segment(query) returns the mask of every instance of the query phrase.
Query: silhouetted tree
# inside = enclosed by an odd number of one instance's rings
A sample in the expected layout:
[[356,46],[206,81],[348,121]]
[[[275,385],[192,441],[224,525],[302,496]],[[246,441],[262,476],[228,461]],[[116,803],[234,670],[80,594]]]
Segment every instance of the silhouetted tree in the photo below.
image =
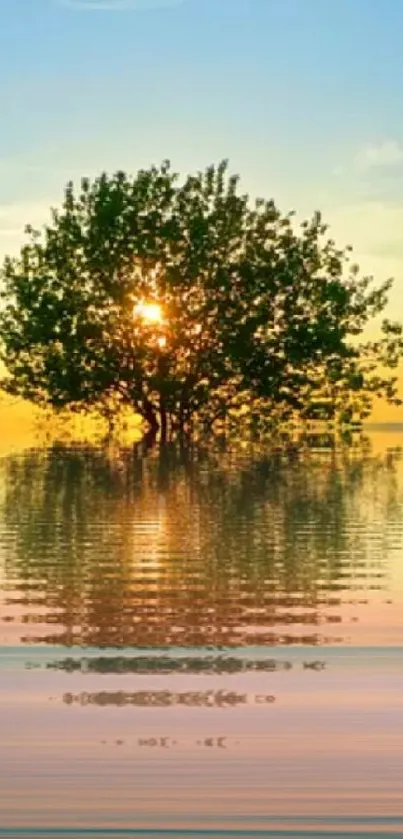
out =
[[378,372],[396,367],[402,350],[401,325],[384,320],[379,341],[359,341],[369,321],[385,309],[390,281],[377,288],[350,263],[349,250],[340,250],[328,239],[319,213],[296,229],[292,214],[282,215],[272,201],[257,200],[253,206],[248,196],[238,193],[238,177],[228,175],[226,161],[189,177],[181,184],[167,162],[130,177],[120,171],[111,177],[103,174],[93,182],[83,178],[78,192],[68,183],[61,210],[52,209],[50,223],[41,231],[26,227],[29,239],[17,259],[6,258],[1,274],[3,303],[0,321],[1,355],[9,372],[3,386],[10,392],[54,407],[129,404],[164,438],[168,429],[185,429],[195,417],[209,424],[232,410],[259,405],[260,415],[308,414],[316,402],[343,420],[366,416],[373,394],[396,400],[396,377]]

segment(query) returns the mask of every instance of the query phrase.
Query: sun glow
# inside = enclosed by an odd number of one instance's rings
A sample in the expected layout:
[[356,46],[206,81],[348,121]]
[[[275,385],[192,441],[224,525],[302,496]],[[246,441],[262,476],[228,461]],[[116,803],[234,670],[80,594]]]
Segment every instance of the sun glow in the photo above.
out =
[[164,319],[162,309],[160,305],[156,303],[141,302],[136,305],[134,309],[134,313],[139,316],[145,321],[152,323],[158,324],[162,323]]

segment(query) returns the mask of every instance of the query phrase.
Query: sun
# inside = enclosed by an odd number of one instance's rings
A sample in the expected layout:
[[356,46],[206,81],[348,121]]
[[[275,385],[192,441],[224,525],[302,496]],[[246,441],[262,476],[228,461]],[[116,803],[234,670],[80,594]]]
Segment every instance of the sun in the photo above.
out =
[[160,305],[156,303],[141,302],[136,305],[134,309],[134,313],[139,316],[145,321],[152,323],[158,324],[162,323],[164,319],[162,309]]

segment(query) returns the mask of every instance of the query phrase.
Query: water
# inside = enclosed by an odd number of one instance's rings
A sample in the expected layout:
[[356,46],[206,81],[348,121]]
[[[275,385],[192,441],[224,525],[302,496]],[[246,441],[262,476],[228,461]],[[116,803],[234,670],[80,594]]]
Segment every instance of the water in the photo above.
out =
[[284,453],[173,450],[146,453],[138,447],[121,451],[59,446],[2,454],[0,464],[0,837],[169,836],[378,837],[403,834],[403,434],[399,428],[373,431],[370,446],[336,447],[318,444]]

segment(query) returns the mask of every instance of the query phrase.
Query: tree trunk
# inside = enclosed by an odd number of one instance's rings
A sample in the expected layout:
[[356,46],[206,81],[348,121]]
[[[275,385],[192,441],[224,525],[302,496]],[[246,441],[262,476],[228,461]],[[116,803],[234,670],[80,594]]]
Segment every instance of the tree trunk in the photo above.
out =
[[179,412],[178,425],[179,435],[183,435],[185,429],[185,425],[187,420],[189,411],[188,410],[188,405],[186,401],[182,398],[180,405]]
[[161,398],[160,409],[160,439],[163,444],[167,441],[168,431],[168,418],[166,409],[163,401]]
[[159,425],[156,413],[154,408],[152,404],[147,400],[143,400],[143,414],[144,418],[150,426],[150,435],[156,436],[159,430]]

